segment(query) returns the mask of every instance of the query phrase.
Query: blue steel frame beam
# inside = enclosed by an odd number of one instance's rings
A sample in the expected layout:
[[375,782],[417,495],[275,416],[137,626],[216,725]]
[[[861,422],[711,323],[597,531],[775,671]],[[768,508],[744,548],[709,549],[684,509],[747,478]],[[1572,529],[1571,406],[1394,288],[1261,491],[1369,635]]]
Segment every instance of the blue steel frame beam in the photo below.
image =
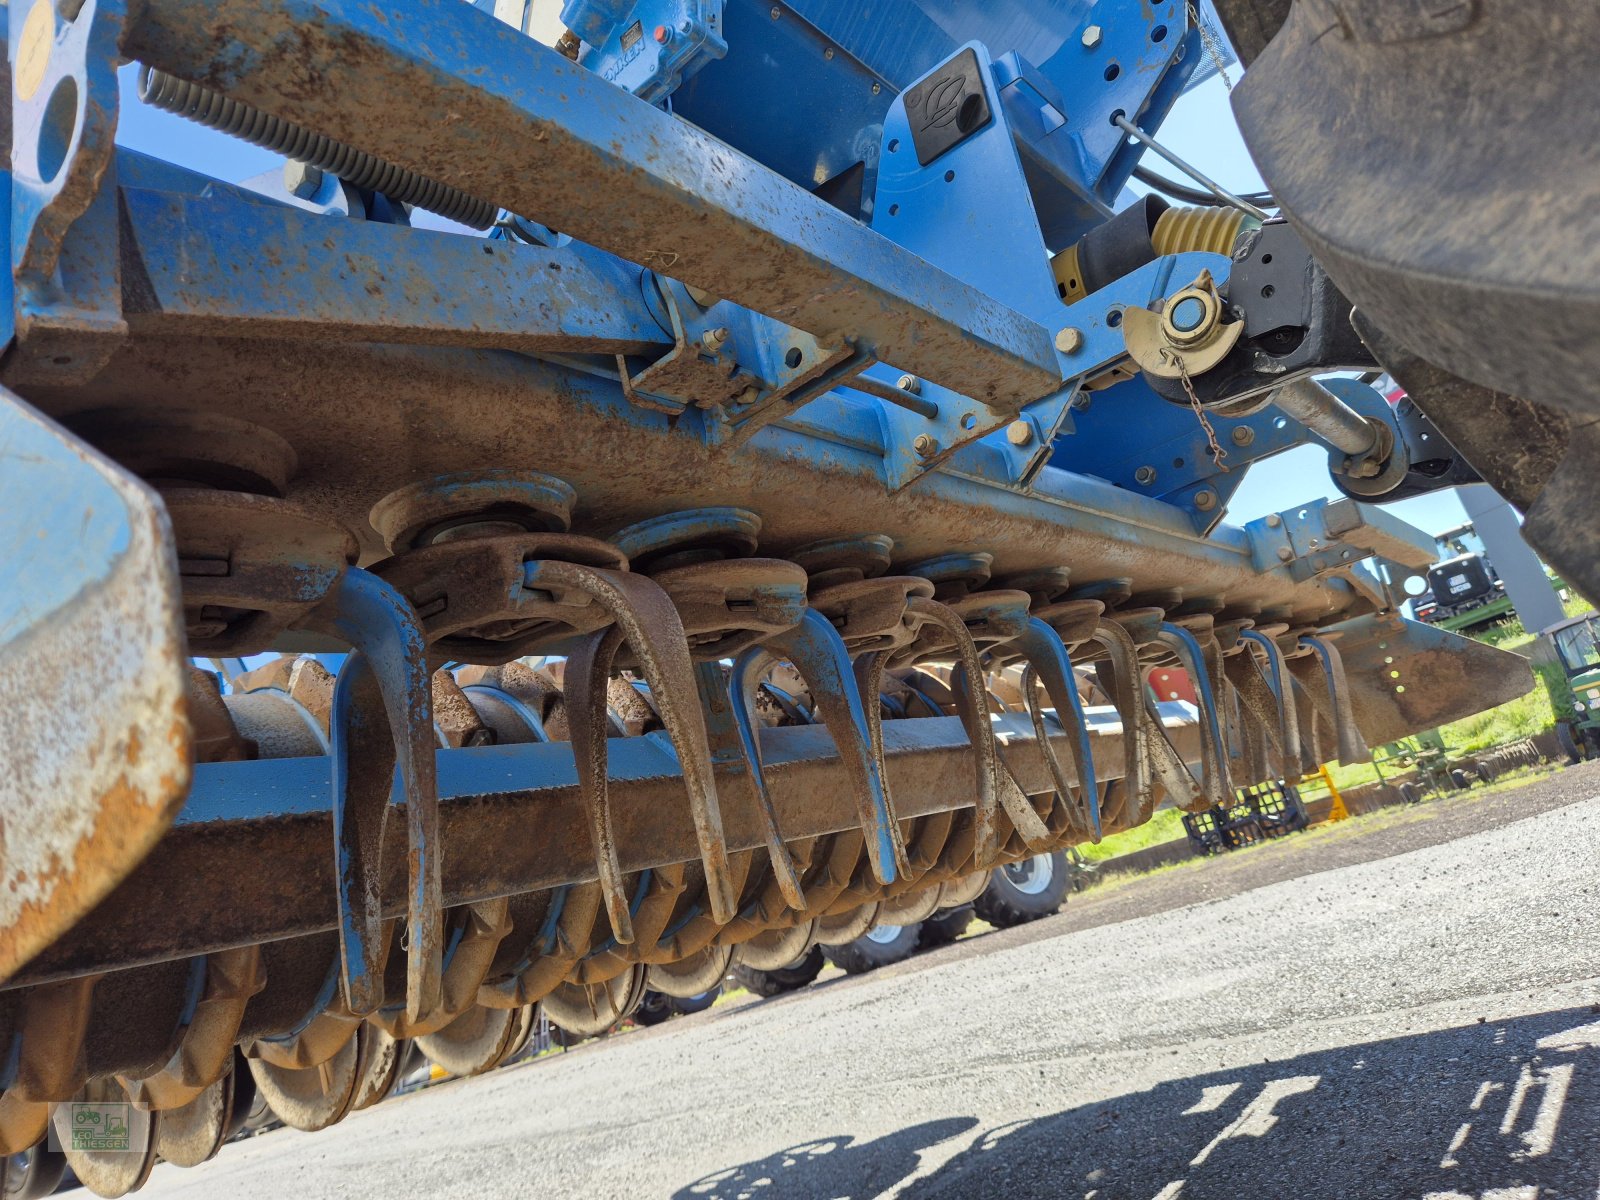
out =
[[1060,389],[1064,373],[1049,330],[929,264],[729,146],[603,80],[459,0],[415,0],[402,9],[360,0],[148,0],[130,13],[124,54],[459,188],[636,262],[781,320],[832,344],[851,342],[884,360],[1000,410],[1013,409]]
[[477,346],[530,352],[559,351],[616,355],[660,353],[673,339],[646,307],[638,267],[574,247],[549,248],[303,212],[289,207],[211,195],[198,197],[122,188],[123,313],[131,331],[164,336],[285,337],[318,340]]
[[[5,988],[333,929],[333,857],[323,851],[331,840],[328,761],[323,757],[201,764],[176,825],[126,882],[91,915],[5,983]],[[444,896],[448,906],[595,879],[596,870],[568,743],[530,744],[437,751]],[[612,740],[608,776],[619,856],[626,872],[696,859],[699,847],[684,813],[684,786],[675,754],[653,735]],[[795,726],[761,731],[763,770],[786,839],[808,838],[859,827],[855,801],[832,738],[823,726]],[[892,720],[882,726],[887,773],[900,817],[907,818],[972,807],[971,748],[959,718]],[[765,848],[765,825],[738,762],[717,768],[725,836],[732,853]],[[1001,758],[1026,794],[1044,794],[1054,788],[1027,716],[995,717]],[[1090,709],[1092,748],[1100,779],[1119,775],[1122,728],[1113,709]],[[404,820],[389,821],[383,912],[396,917],[405,914]],[[1199,756],[1197,729],[1186,705],[1164,704],[1161,712],[1168,735],[1187,759]],[[1057,754],[1067,754],[1070,737],[1052,718],[1048,727]],[[217,897],[211,881],[228,877],[227,896]]]

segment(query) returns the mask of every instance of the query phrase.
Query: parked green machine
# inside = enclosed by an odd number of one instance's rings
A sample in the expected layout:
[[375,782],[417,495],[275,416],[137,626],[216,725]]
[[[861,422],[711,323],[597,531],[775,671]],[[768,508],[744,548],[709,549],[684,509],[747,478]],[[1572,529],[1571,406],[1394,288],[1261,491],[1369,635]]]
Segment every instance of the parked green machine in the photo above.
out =
[[1558,623],[1543,632],[1552,640],[1574,698],[1571,713],[1559,715],[1556,727],[1562,750],[1574,761],[1600,755],[1600,613],[1590,612]]

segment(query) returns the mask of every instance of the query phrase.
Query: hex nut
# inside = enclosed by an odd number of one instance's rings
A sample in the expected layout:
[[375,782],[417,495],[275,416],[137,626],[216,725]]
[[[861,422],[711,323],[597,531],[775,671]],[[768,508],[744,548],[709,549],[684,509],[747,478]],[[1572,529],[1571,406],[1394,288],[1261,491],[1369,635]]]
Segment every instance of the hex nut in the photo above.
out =
[[1242,447],[1251,445],[1255,438],[1254,430],[1248,426],[1241,425],[1234,428],[1230,436],[1234,444]]
[[313,164],[292,160],[285,163],[283,176],[285,189],[292,195],[300,199],[309,200],[322,188],[324,172]]
[[1150,466],[1146,465],[1138,468],[1135,473],[1135,480],[1140,484],[1147,485],[1154,481],[1156,477],[1156,470]]
[[897,381],[896,385],[899,390],[912,394],[919,394],[921,390],[921,381],[913,374],[902,374]]
[[1059,331],[1055,337],[1055,345],[1058,351],[1065,354],[1073,354],[1082,348],[1085,340],[1082,331],[1073,327],[1067,327]]
[[1025,447],[1031,444],[1034,439],[1034,433],[1031,425],[1028,421],[1019,419],[1010,423],[1007,428],[1006,434],[1008,442],[1015,447]]
[[1103,29],[1095,23],[1086,27],[1083,32],[1081,38],[1082,45],[1087,49],[1094,50],[1100,45],[1103,39]]
[[1215,492],[1209,489],[1201,489],[1194,497],[1195,506],[1199,511],[1208,512],[1215,508],[1217,503],[1217,496]]
[[919,434],[914,438],[913,447],[914,451],[924,457],[930,457],[938,451],[938,441],[929,434]]

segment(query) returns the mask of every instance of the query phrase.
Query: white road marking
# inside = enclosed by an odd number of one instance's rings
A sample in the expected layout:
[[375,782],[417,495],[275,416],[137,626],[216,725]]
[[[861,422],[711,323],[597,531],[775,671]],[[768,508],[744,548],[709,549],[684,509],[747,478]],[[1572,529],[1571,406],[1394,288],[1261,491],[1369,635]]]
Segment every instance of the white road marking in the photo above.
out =
[[1557,1066],[1542,1068],[1543,1091],[1539,1108],[1535,1115],[1532,1128],[1521,1136],[1525,1149],[1512,1153],[1513,1159],[1523,1161],[1545,1155],[1552,1149],[1574,1070],[1574,1063],[1565,1063]]
[[1260,1138],[1269,1133],[1279,1120],[1273,1110],[1278,1102],[1290,1096],[1312,1091],[1320,1080],[1320,1075],[1291,1077],[1268,1082],[1257,1096],[1249,1102],[1239,1116],[1219,1133],[1191,1162],[1191,1167],[1203,1164],[1223,1141],[1234,1138],[1247,1137]]
[[1200,1099],[1191,1107],[1183,1111],[1182,1115],[1200,1114],[1214,1111],[1221,1107],[1242,1085],[1238,1082],[1221,1085],[1205,1086]]
[[1484,1102],[1492,1092],[1503,1089],[1504,1085],[1496,1081],[1484,1081],[1480,1086],[1470,1106],[1473,1112],[1480,1111]]
[[1466,1122],[1461,1125],[1448,1147],[1445,1155],[1440,1162],[1440,1169],[1449,1169],[1460,1165],[1455,1156],[1457,1152],[1465,1142],[1471,1129],[1471,1122]]
[[1181,1178],[1170,1183],[1154,1196],[1152,1200],[1178,1200],[1186,1181]]

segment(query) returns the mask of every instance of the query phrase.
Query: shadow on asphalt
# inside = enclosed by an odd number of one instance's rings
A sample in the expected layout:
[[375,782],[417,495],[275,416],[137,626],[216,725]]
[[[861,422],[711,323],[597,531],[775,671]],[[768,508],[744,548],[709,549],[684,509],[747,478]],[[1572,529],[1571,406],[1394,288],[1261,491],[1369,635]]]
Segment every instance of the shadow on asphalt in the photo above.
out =
[[[685,1185],[672,1200],[766,1200],[770,1197],[848,1200],[990,1197],[1108,1200],[1402,1200],[1553,1200],[1570,1197],[1594,1200],[1600,1185],[1600,1015],[1587,1007],[1368,1043],[1167,1082],[1144,1092],[990,1129],[970,1115],[934,1119],[861,1143],[847,1133],[821,1137]],[[1237,1025],[1219,1014],[1219,1034]]]

